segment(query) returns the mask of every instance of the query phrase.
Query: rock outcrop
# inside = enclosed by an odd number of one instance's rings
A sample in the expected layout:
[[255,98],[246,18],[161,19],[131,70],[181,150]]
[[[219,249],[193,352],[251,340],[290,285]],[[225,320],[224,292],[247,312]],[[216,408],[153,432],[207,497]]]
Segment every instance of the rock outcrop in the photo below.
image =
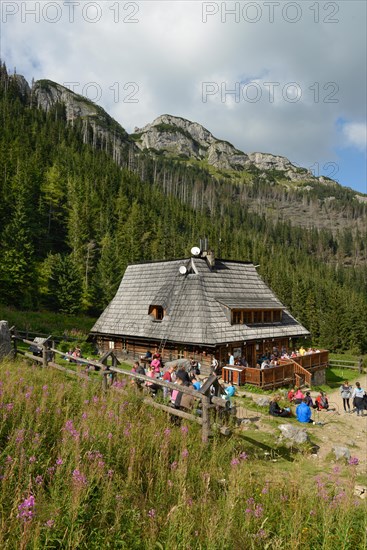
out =
[[292,181],[311,180],[317,180],[309,171],[296,167],[286,158],[281,156],[258,152],[252,153],[245,153],[235,148],[232,144],[214,137],[208,130],[198,123],[166,114],[157,118],[151,123],[141,128],[135,128],[134,138],[138,147],[142,150],[158,151],[168,156],[185,157],[205,161],[210,165],[220,170],[244,171],[254,168],[260,172],[276,171],[282,173],[284,177]]

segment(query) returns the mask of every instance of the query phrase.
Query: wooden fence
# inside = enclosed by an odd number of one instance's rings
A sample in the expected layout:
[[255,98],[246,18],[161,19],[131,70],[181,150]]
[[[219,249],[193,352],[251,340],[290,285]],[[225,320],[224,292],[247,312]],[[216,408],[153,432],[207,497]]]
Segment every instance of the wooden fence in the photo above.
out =
[[[203,384],[201,390],[195,390],[188,387],[152,378],[125,370],[119,367],[120,362],[112,350],[104,354],[100,361],[81,358],[71,358],[76,365],[77,370],[70,369],[55,362],[55,355],[65,357],[65,353],[56,348],[51,335],[41,344],[25,339],[13,334],[12,338],[14,350],[14,355],[20,354],[40,364],[44,368],[51,367],[68,374],[83,378],[88,379],[87,373],[77,369],[81,365],[92,366],[97,369],[96,374],[101,376],[102,386],[105,392],[110,389],[122,391],[112,383],[118,374],[128,377],[137,381],[147,382],[161,388],[167,388],[191,396],[198,406],[197,410],[201,415],[193,414],[156,401],[147,395],[142,402],[162,410],[174,416],[196,422],[202,426],[202,442],[207,444],[211,429],[210,411],[214,409],[218,412],[229,411],[230,404],[228,400],[223,399],[224,390],[218,381],[217,376],[211,375]],[[18,349],[17,344],[19,340],[30,346],[36,346],[42,350],[42,355],[38,356]],[[230,431],[227,426],[217,426],[223,435],[229,435]],[[108,365],[108,360],[112,361],[112,365]],[[211,394],[214,389],[214,395]]]
[[359,373],[363,373],[363,362],[361,359],[358,361],[353,362],[349,360],[330,359],[329,363],[329,367],[334,368],[349,369],[354,370],[358,370]]

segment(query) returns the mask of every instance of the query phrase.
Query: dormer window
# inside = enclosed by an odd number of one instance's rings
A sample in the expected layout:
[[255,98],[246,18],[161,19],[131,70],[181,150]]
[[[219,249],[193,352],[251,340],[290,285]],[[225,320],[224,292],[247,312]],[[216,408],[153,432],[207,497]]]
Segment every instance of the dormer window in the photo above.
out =
[[247,325],[268,324],[277,323],[281,322],[282,316],[282,310],[278,309],[279,310],[274,309],[260,310],[261,309],[254,310],[232,309],[231,312],[231,324],[234,325],[243,324]]
[[158,305],[151,305],[149,308],[148,314],[152,316],[154,321],[162,321],[164,317],[164,310],[162,306]]

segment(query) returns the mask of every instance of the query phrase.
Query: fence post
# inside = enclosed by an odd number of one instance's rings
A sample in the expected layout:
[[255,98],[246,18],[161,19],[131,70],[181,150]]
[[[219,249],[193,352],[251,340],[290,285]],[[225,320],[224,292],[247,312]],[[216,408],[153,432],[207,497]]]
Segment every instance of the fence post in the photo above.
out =
[[46,343],[45,342],[42,346],[42,358],[43,360],[42,365],[45,369],[48,365],[48,351]]
[[202,441],[203,443],[207,443],[209,438],[210,428],[209,407],[210,409],[210,399],[209,397],[204,395],[202,398]]
[[108,373],[107,371],[103,371],[102,378],[102,389],[105,393],[108,389],[108,383],[107,379]]

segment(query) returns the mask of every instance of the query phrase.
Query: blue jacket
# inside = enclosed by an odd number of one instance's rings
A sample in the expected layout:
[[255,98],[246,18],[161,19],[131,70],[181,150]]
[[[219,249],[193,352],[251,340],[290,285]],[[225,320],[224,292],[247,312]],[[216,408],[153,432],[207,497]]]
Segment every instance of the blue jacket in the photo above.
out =
[[297,408],[296,410],[296,414],[298,421],[304,423],[308,423],[311,418],[312,413],[310,408],[306,403],[302,402]]

